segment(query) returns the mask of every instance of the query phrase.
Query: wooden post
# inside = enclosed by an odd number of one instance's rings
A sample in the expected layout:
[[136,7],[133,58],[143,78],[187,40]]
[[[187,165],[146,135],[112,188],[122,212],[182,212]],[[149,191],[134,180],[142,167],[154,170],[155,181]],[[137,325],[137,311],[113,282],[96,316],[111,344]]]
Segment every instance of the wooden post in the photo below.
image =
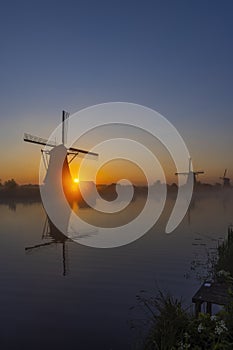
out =
[[207,302],[206,305],[206,313],[208,313],[211,317],[212,313],[212,303],[211,302]]
[[201,308],[202,302],[198,301],[196,302],[195,303],[195,316],[197,319],[200,312],[201,312]]

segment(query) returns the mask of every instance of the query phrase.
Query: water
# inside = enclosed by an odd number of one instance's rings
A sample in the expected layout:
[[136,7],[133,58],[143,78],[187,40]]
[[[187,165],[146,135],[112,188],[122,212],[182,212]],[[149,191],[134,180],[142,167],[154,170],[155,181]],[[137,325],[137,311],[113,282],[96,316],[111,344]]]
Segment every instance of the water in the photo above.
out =
[[[130,321],[138,315],[129,308],[136,304],[136,296],[141,289],[156,293],[157,289],[168,290],[176,297],[182,296],[187,304],[191,304],[191,299],[200,284],[196,271],[191,271],[191,263],[194,258],[205,261],[207,248],[215,248],[220,240],[226,236],[228,224],[233,222],[233,197],[229,195],[226,197],[217,193],[210,195],[200,195],[193,204],[190,211],[176,230],[170,235],[163,233],[170,209],[174,203],[174,199],[168,199],[166,209],[157,224],[145,236],[133,243],[122,247],[110,249],[97,249],[84,246],[55,235],[51,239],[45,227],[46,217],[41,203],[9,205],[0,204],[0,274],[1,278],[0,299],[0,317],[1,321],[0,336],[0,345],[1,349],[76,349],[131,349],[135,335],[130,329]],[[131,216],[143,203],[144,199],[139,197],[128,209]],[[80,216],[94,218],[93,211],[87,208],[80,209]],[[52,242],[37,248],[25,250],[24,248]]]

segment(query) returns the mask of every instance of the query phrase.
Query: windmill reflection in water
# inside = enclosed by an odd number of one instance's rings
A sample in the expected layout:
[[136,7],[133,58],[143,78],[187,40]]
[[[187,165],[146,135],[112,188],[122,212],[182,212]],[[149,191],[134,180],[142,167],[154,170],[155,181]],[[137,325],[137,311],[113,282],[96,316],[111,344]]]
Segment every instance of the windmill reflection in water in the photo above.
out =
[[[59,245],[59,243],[62,247],[62,271],[63,276],[66,276],[69,271],[68,256],[68,244],[66,243],[72,243],[77,244],[71,239],[65,235],[57,229],[57,228],[46,215],[45,222],[43,228],[41,240],[46,240],[46,242],[38,244],[31,246],[25,247],[25,251],[28,253],[32,253],[34,251],[38,251],[49,246]],[[98,232],[97,230],[93,230],[89,232],[86,232],[88,231],[76,233],[75,237],[75,241],[78,241],[79,238],[88,237],[97,234]]]

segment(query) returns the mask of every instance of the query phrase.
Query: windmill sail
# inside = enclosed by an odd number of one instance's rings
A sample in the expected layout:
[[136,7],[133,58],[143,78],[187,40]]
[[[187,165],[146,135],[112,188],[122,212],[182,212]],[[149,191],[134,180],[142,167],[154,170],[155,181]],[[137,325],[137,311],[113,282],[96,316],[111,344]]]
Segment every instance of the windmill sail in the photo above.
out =
[[73,147],[71,147],[70,146],[69,151],[74,152],[85,154],[86,154],[98,157],[98,154],[97,153],[84,150]]
[[68,126],[68,119],[70,114],[67,112],[63,110],[62,113],[62,143],[64,146],[67,142],[67,138]]
[[56,143],[55,142],[51,142],[51,140],[48,144],[48,140],[42,138],[26,133],[24,133],[24,141],[27,142],[37,144],[50,146],[48,147],[55,147],[56,145]]

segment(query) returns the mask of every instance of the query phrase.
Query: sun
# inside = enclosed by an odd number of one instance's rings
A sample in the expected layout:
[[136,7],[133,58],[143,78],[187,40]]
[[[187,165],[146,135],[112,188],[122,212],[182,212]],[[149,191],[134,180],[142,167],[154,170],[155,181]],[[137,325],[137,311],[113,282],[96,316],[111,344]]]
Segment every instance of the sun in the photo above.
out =
[[79,183],[79,178],[74,178],[73,182],[74,180],[74,183]]

